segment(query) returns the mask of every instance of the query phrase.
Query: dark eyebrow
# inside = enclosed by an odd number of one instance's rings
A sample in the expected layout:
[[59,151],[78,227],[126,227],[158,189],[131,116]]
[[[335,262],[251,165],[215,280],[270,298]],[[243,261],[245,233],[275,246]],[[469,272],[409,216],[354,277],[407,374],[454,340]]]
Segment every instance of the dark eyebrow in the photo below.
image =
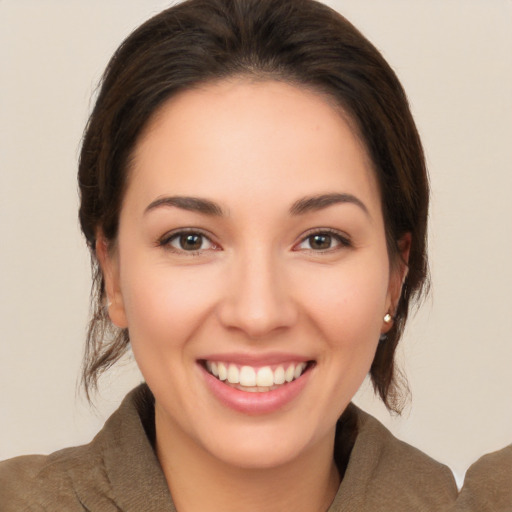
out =
[[147,206],[144,213],[148,212],[159,207],[165,206],[170,207],[175,207],[186,210],[200,213],[212,216],[223,216],[224,213],[221,207],[216,203],[210,200],[195,197],[181,196],[171,196],[167,197],[162,197],[155,200]]
[[370,216],[368,209],[363,202],[352,194],[338,193],[332,193],[326,194],[305,197],[298,200],[290,207],[290,215],[300,215],[308,212],[320,210],[335,204],[343,204],[345,203],[354,204],[360,208],[369,216]]

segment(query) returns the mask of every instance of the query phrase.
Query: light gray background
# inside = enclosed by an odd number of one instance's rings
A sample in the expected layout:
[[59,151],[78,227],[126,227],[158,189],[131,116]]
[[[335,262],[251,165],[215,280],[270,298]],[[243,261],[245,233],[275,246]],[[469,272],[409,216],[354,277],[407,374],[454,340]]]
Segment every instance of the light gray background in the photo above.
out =
[[[365,386],[356,401],[379,417],[400,437],[451,466],[459,478],[476,457],[512,442],[512,38],[512,1],[504,0],[334,0],[328,3],[342,12],[374,42],[395,69],[406,88],[426,150],[433,188],[430,245],[433,286],[431,297],[408,327],[401,354],[412,392],[412,401],[401,419],[392,419]],[[88,256],[77,224],[76,165],[80,139],[98,79],[112,52],[132,29],[170,3],[156,0],[2,0],[0,8],[0,459],[24,453],[43,453],[89,440],[126,392],[141,379],[130,362],[113,370],[103,381],[96,409],[91,409],[76,391],[88,308],[89,278]]]

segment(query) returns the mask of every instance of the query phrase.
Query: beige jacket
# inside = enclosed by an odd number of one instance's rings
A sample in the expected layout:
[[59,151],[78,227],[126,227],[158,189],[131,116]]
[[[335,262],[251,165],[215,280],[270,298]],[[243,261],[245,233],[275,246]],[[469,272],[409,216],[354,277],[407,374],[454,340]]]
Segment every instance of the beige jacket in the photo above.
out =
[[[47,456],[22,456],[0,463],[0,510],[4,512],[35,511],[148,512],[175,511],[171,496],[150,440],[154,438],[154,409],[153,398],[146,385],[141,385],[130,393],[90,444],[62,450]],[[346,472],[329,512],[431,512],[444,511],[499,512],[512,511],[512,447],[483,459],[468,472],[468,484],[459,496],[450,470],[414,448],[396,439],[378,421],[351,405],[357,413],[358,433]]]

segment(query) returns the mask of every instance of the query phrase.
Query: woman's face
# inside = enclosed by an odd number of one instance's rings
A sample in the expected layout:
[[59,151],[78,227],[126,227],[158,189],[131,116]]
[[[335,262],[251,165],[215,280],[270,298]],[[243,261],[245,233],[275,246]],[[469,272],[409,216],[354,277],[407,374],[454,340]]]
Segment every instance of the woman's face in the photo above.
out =
[[276,467],[332,443],[336,420],[350,401],[369,370],[380,334],[387,329],[382,319],[396,301],[402,279],[390,271],[379,192],[373,170],[361,142],[341,115],[321,95],[283,83],[238,81],[221,82],[183,93],[169,100],[151,122],[137,144],[121,215],[116,249],[110,257],[100,250],[111,305],[111,319],[119,326],[128,328],[135,358],[156,400],[157,439],[164,431],[221,461],[243,467]]

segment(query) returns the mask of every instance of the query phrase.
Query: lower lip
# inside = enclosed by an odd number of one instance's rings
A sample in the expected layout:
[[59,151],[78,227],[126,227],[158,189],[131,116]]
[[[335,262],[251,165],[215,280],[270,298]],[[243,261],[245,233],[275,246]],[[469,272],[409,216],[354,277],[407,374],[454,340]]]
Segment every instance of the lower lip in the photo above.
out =
[[228,385],[218,379],[209,373],[200,365],[203,372],[207,386],[214,395],[222,404],[238,412],[250,415],[259,415],[268,414],[280,410],[295,399],[301,392],[308,382],[311,371],[309,369],[297,379],[289,383],[285,384],[274,390],[263,392],[248,392],[239,390]]

